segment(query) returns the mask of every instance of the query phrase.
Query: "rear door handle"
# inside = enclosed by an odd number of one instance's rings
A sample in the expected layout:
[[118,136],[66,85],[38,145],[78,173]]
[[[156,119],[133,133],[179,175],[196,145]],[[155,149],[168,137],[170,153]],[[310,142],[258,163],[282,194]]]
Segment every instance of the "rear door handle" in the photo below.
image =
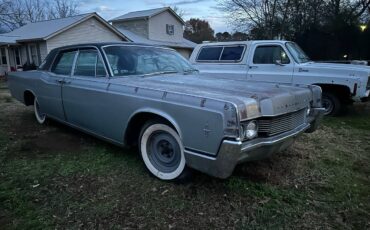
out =
[[249,66],[249,69],[254,69],[258,68],[258,66]]
[[60,83],[61,84],[65,83],[65,81],[60,79],[56,80],[56,82]]

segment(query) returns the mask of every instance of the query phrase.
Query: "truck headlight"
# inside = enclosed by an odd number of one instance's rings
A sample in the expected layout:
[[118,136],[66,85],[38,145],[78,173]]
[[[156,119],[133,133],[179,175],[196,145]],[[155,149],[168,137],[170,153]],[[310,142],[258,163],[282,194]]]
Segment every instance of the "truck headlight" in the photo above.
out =
[[242,132],[244,139],[252,139],[256,137],[258,133],[258,126],[256,121],[251,121],[245,124],[242,124],[241,129],[242,127]]

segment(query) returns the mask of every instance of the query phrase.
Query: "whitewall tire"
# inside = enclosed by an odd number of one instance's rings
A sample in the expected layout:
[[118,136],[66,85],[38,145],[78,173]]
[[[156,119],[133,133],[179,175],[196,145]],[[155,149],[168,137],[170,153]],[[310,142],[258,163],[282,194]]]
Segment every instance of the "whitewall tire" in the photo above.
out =
[[34,111],[36,119],[39,124],[44,124],[46,119],[46,115],[45,114],[41,112],[40,106],[36,97],[35,96],[34,103]]
[[140,148],[140,152],[143,160],[148,170],[155,176],[160,179],[165,180],[172,180],[179,179],[185,171],[186,165],[184,154],[184,148],[180,137],[176,131],[168,125],[160,123],[150,123],[145,125],[141,132],[139,144]]

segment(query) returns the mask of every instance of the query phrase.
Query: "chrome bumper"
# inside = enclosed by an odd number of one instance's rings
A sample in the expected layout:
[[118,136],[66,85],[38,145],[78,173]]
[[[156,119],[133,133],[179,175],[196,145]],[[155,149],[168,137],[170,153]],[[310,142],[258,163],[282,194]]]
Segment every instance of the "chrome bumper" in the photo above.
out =
[[325,108],[312,108],[311,112],[307,118],[307,120],[310,124],[310,129],[309,127],[306,131],[306,133],[311,133],[315,131],[320,123],[323,117],[325,112]]
[[209,156],[187,150],[185,150],[185,157],[188,166],[195,169],[215,177],[222,178],[226,178],[231,175],[236,165],[243,162],[257,160],[265,158],[276,152],[284,150],[292,144],[297,136],[302,133],[310,127],[310,123],[306,123],[293,130],[272,137],[264,138],[257,138],[253,140],[244,142],[236,141],[224,140],[221,145],[219,150],[217,156]]

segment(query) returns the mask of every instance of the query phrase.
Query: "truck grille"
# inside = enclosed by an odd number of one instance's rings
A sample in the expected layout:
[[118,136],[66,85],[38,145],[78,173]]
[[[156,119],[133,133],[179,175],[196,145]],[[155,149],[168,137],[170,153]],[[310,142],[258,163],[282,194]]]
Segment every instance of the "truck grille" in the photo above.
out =
[[263,118],[259,120],[258,121],[258,131],[260,135],[265,136],[271,136],[275,135],[292,130],[296,128],[305,123],[306,117],[306,109],[304,109],[299,111],[290,113],[275,117],[267,118]]

